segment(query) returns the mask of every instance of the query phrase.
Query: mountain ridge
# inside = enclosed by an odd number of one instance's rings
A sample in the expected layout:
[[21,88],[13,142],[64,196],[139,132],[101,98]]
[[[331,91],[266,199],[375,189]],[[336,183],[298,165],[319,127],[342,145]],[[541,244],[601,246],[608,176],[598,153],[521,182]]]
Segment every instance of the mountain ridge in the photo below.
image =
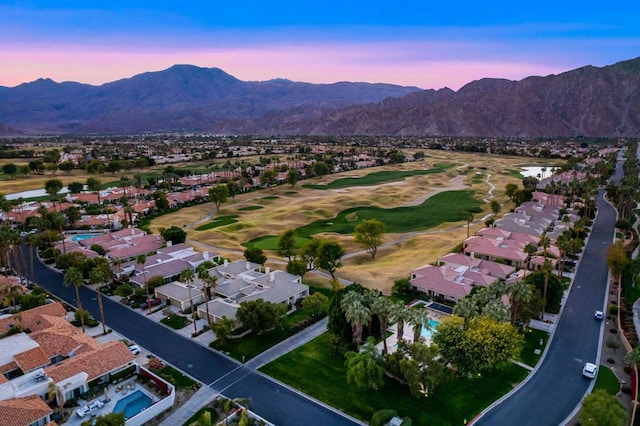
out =
[[498,78],[484,78],[467,83],[456,91],[448,88],[423,90],[415,87],[386,84],[339,82],[328,84],[316,84],[277,79],[262,81],[242,81],[218,68],[204,68],[187,64],[177,64],[164,70],[147,72],[97,86],[74,82],[57,83],[50,79],[42,78],[10,88],[0,86],[0,122],[17,132],[86,133],[127,133],[173,131],[195,131],[225,134],[287,135],[417,135],[539,137],[568,136],[640,136],[640,57],[601,67],[588,65],[561,73],[544,76],[530,76],[517,81]]

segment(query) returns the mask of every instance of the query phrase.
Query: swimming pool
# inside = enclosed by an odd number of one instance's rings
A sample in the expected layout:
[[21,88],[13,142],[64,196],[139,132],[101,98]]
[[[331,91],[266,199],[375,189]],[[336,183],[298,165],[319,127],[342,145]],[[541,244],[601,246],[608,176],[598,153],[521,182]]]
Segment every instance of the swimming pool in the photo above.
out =
[[139,390],[138,390],[129,395],[117,402],[115,407],[113,410],[114,413],[124,413],[126,420],[138,414],[145,409],[152,405],[152,401],[151,398]]
[[100,234],[80,234],[73,236],[71,239],[71,241],[78,241],[92,238],[102,235]]
[[421,336],[425,338],[426,339],[431,339],[433,333],[437,328],[440,323],[438,321],[434,320],[429,320],[428,325],[429,323],[429,327],[424,327],[423,325],[421,332]]

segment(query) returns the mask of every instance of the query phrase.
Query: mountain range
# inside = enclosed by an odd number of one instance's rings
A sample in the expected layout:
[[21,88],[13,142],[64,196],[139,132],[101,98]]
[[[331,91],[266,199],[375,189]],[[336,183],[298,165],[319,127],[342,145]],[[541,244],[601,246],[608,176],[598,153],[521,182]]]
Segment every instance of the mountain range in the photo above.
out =
[[640,57],[603,67],[587,66],[560,74],[543,77],[529,77],[519,81],[486,78],[472,82],[455,91],[450,89],[430,90],[386,84],[354,83],[314,84],[278,79],[261,82],[241,81],[217,68],[204,68],[188,65],[176,65],[163,71],[146,73],[97,86],[69,82],[57,83],[49,79],[41,79],[14,87],[0,87],[0,134],[67,133],[127,133],[177,131],[195,131],[222,134],[285,135],[437,135],[460,136],[549,137],[576,136],[640,136]]

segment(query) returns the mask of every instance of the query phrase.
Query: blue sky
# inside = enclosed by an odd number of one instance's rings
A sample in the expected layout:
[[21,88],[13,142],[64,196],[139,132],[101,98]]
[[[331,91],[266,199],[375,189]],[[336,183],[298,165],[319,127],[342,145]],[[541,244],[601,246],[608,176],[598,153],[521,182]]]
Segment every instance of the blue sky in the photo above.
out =
[[587,64],[601,66],[640,56],[640,1],[623,1],[606,3],[593,1],[475,2],[468,1],[444,2],[407,0],[402,2],[354,1],[293,2],[289,1],[97,1],[0,1],[0,85],[12,86],[42,77],[99,84],[143,72],[164,69],[176,63],[188,63],[205,67],[218,67],[243,80],[264,80],[279,78],[318,83],[341,81],[384,82],[428,88],[450,87],[456,90],[469,81],[484,77],[519,79],[529,76],[563,72]]

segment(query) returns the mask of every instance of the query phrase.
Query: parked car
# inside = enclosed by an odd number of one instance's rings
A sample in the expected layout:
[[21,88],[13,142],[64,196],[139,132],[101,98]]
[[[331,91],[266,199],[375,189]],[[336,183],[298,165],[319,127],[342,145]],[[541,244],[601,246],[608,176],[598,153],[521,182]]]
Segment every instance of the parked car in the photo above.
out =
[[147,301],[144,302],[140,304],[140,308],[144,310],[145,309],[149,309],[147,308],[152,307],[160,305],[162,302],[162,300],[157,298],[150,298],[148,303],[147,305]]
[[596,311],[594,315],[594,318],[598,320],[602,320],[604,317],[604,312],[602,311]]
[[598,368],[595,364],[587,362],[584,366],[582,372],[583,375],[588,378],[592,379],[596,377]]
[[136,355],[140,353],[140,349],[138,345],[134,344],[129,346],[129,350],[133,353],[132,354]]

